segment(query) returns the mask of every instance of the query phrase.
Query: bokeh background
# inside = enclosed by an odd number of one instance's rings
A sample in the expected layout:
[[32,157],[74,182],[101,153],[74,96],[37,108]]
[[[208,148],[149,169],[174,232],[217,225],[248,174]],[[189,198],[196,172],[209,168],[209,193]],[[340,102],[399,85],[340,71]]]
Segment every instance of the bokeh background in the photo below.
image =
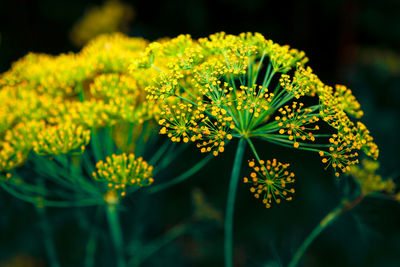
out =
[[[396,0],[301,0],[274,1],[260,0],[171,0],[167,1],[123,1],[131,7],[124,10],[123,22],[117,26],[130,36],[137,36],[152,40],[188,33],[197,39],[219,31],[235,34],[248,31],[261,33],[267,38],[305,51],[310,60],[309,64],[322,81],[328,84],[344,84],[351,88],[361,104],[365,114],[362,120],[371,131],[380,149],[381,175],[394,178],[399,184],[400,170],[400,1]],[[126,238],[146,242],[166,233],[172,227],[190,222],[190,229],[183,235],[174,239],[144,262],[142,266],[223,266],[223,230],[220,218],[224,212],[227,187],[234,154],[234,144],[222,156],[217,158],[191,179],[164,192],[151,196],[141,193],[134,195],[122,215]],[[284,162],[290,162],[297,177],[295,201],[267,210],[248,193],[248,186],[240,183],[236,205],[235,233],[236,257],[238,266],[285,266],[300,243],[326,213],[338,205],[342,192],[343,181],[334,179],[330,170],[325,171],[319,157],[306,152],[290,150],[256,141],[262,158],[269,159],[275,157]],[[351,212],[343,216],[318,237],[305,254],[301,266],[400,266],[400,204],[386,200],[366,199]],[[73,33],[74,25],[93,7],[102,5],[105,1],[65,0],[16,0],[10,1],[0,0],[0,73],[9,69],[12,63],[29,52],[57,54],[70,51],[79,51],[81,43],[74,41]],[[34,207],[0,192],[0,266],[47,266]],[[80,266],[84,251],[88,226],[76,220],[69,209],[50,211],[56,242],[56,247],[63,266]],[[95,266],[113,266],[112,248],[104,232],[98,248],[99,259]],[[171,173],[178,173],[200,159],[201,155],[193,148],[184,152]],[[200,195],[215,211],[214,217],[199,219],[194,212]],[[94,215],[94,210],[87,209],[82,212]],[[101,18],[95,17],[93,21],[100,24]],[[249,170],[245,166],[243,175]]]

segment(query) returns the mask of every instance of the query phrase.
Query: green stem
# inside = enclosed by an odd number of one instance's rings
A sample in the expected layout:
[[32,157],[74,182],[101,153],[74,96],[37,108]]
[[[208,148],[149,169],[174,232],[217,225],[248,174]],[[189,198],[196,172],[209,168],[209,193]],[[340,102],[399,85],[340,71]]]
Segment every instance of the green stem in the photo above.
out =
[[9,186],[4,182],[3,181],[0,185],[3,189],[15,197],[24,201],[37,205],[39,204],[46,207],[57,207],[61,208],[63,207],[67,208],[74,207],[80,207],[100,205],[104,202],[99,199],[94,198],[92,199],[79,200],[71,201],[57,201],[47,200],[40,197],[40,198],[36,196],[29,196],[25,193],[21,193],[15,190]]
[[139,266],[146,260],[156,253],[159,250],[163,247],[170,243],[177,238],[183,235],[188,231],[189,227],[187,224],[179,224],[171,229],[161,237],[153,241],[149,244],[140,249],[140,256],[133,256],[131,260],[129,261],[128,265],[131,266]]
[[113,136],[112,135],[113,130],[113,126],[106,126],[104,130],[103,137],[102,135],[103,139],[102,142],[105,148],[106,149],[104,149],[107,156],[111,156],[113,154],[114,150]]
[[109,203],[107,206],[106,210],[109,227],[110,227],[110,231],[116,254],[117,258],[117,267],[124,267],[126,266],[124,256],[124,250],[122,234],[121,228],[118,216],[118,212],[116,204]]
[[180,98],[180,99],[189,103],[196,107],[198,107],[198,105],[192,101],[183,97],[179,95],[176,95],[176,97]]
[[[47,220],[45,209],[46,208],[38,203],[35,206],[41,220],[41,226],[43,233],[45,249],[48,257],[49,263],[51,267],[60,267],[52,238],[51,229]],[[42,187],[45,191],[46,187],[44,182],[41,178],[38,182],[38,186]]]
[[149,161],[149,164],[152,165],[153,165],[158,162],[158,161],[164,154],[169,147],[170,143],[170,141],[168,140],[166,140],[157,151],[151,158]]
[[154,172],[155,177],[156,176],[158,172],[162,170],[168,166],[173,161],[190,145],[186,143],[182,144],[180,144],[177,149],[176,146],[177,143],[173,143],[170,147],[165,153],[166,156],[161,159],[157,164],[157,168]]
[[271,63],[268,63],[267,69],[266,71],[262,85],[262,88],[261,92],[265,92],[264,91],[266,88],[267,81],[270,76],[271,67],[272,67]]
[[44,243],[46,252],[48,257],[49,263],[51,267],[59,267],[60,265],[58,262],[54,244],[51,236],[51,232],[49,224],[48,224],[45,212],[45,208],[36,206],[38,212],[41,218],[41,224],[44,235]]
[[195,165],[191,168],[186,171],[173,179],[165,183],[158,185],[153,186],[149,188],[146,192],[150,194],[156,193],[170,187],[187,179],[193,175],[206,165],[214,156],[211,154],[209,154]]
[[287,267],[294,267],[297,265],[307,249],[320,233],[325,229],[337,219],[344,213],[350,210],[360,203],[363,199],[365,195],[361,195],[353,201],[343,206],[343,205],[336,208],[325,216],[311,233],[303,242],[296,252],[293,258]]
[[258,162],[262,161],[261,160],[251,140],[249,139],[251,138],[246,138],[247,141],[250,147]]
[[100,147],[101,147],[101,145],[99,139],[99,131],[97,128],[96,130],[92,129],[91,132],[91,140],[90,142],[94,158],[96,163],[102,159],[103,159],[103,154]]
[[128,128],[128,134],[124,150],[124,152],[128,152],[127,151],[131,143],[133,134],[133,123],[129,123]]
[[237,150],[234,161],[228,192],[226,211],[225,220],[225,267],[233,267],[233,226],[234,212],[234,208],[236,193],[240,175],[241,166],[245,149],[245,139],[241,138],[239,141]]
[[79,97],[80,102],[84,102],[86,98],[84,92],[84,86],[82,82],[79,82],[77,85],[77,86]]
[[264,60],[266,52],[264,50],[263,53],[260,60],[259,59],[257,71],[254,76],[253,79],[252,84],[255,84],[257,81],[258,76]]
[[95,258],[96,246],[96,241],[99,231],[97,224],[97,222],[100,218],[102,208],[98,207],[96,211],[95,218],[95,219],[91,228],[88,240],[86,247],[86,251],[84,263],[84,267],[90,267],[94,266],[95,261],[94,256]]

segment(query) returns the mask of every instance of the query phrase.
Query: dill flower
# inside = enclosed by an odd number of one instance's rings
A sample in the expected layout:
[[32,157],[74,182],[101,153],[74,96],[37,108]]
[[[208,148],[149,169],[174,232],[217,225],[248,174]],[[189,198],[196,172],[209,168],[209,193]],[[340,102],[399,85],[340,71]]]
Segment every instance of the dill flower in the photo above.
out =
[[380,192],[385,193],[390,195],[394,193],[395,189],[395,184],[392,179],[385,179],[380,175],[375,173],[379,168],[379,162],[365,159],[362,162],[362,166],[352,166],[348,174],[354,178],[359,184],[363,195],[368,195],[373,193]]
[[44,94],[48,94],[54,96],[66,96],[76,94],[77,85],[83,82],[87,77],[91,76],[94,70],[87,62],[77,55],[72,53],[66,54],[62,54],[58,56],[53,56],[42,54],[29,53],[28,55],[13,64],[10,75],[14,77],[12,78],[19,83],[25,81],[38,92]]
[[337,100],[342,105],[341,109],[342,109],[347,113],[352,116],[356,118],[360,118],[363,116],[363,112],[364,111],[360,110],[361,106],[352,93],[350,89],[343,85],[337,85],[335,86],[336,92],[335,90],[334,96]]
[[198,121],[204,118],[200,111],[196,111],[192,104],[177,103],[177,106],[173,105],[171,110],[168,105],[164,105],[163,112],[162,110],[160,114],[165,118],[159,120],[159,124],[164,127],[162,127],[159,133],[168,135],[172,142],[181,142],[188,143],[190,139],[194,140],[201,137],[201,134],[197,133],[196,125]]
[[15,108],[16,101],[14,97],[12,97],[12,95],[11,90],[5,88],[2,90],[0,90],[0,99],[1,103],[5,103],[4,104],[0,106],[0,134],[1,134],[11,127],[11,126],[18,116],[15,112],[12,112],[12,107],[14,106]]
[[134,11],[132,7],[126,4],[114,0],[112,1],[105,1],[103,5],[93,7],[85,12],[84,16],[80,20],[76,22],[71,31],[70,36],[71,41],[77,46],[83,46],[90,40],[100,34],[125,31],[129,23],[134,18]]
[[266,208],[270,208],[273,201],[278,204],[283,200],[292,201],[292,194],[296,192],[292,187],[295,181],[294,177],[294,173],[287,170],[290,165],[279,162],[275,159],[266,161],[260,160],[257,165],[254,159],[249,161],[249,165],[253,170],[250,174],[250,178],[246,177],[243,178],[244,183],[248,183],[252,184],[250,191],[256,199],[262,199],[263,204],[265,204]]
[[1,142],[0,145],[0,171],[8,171],[22,164],[26,159],[26,153],[20,151],[10,143],[8,142]]
[[93,99],[82,102],[78,102],[76,101],[67,103],[68,113],[58,118],[58,123],[63,123],[67,121],[70,121],[75,124],[84,126],[87,128],[101,128],[106,126],[115,124],[116,119],[114,115],[117,110],[113,110],[111,106],[103,100],[97,100]]
[[135,158],[134,154],[128,154],[124,153],[119,155],[114,154],[109,157],[107,157],[105,161],[99,161],[96,165],[97,171],[92,174],[94,178],[99,181],[104,181],[108,183],[108,187],[116,190],[121,191],[121,196],[125,196],[126,192],[126,187],[140,187],[147,186],[151,185],[154,181],[153,177],[152,179],[153,166],[150,165],[140,157],[139,158]]
[[[145,101],[145,94],[144,87],[148,85],[151,78],[152,72],[144,69],[128,72],[130,61],[140,56],[148,42],[140,38],[130,38],[122,34],[117,33],[109,35],[102,35],[93,40],[78,53],[71,53],[54,56],[31,53],[14,63],[11,69],[0,76],[0,100],[5,103],[0,109],[0,132],[2,136],[2,162],[3,168],[11,169],[23,163],[27,155],[32,148],[39,154],[53,154],[83,152],[84,148],[89,141],[90,129],[97,129],[111,126],[121,123],[129,123],[140,124],[154,119],[160,111],[158,104]],[[5,133],[20,123],[24,124],[41,122],[40,133],[30,139],[24,138],[27,144],[24,149],[3,138]]]
[[[160,115],[161,134],[165,134],[174,142],[195,142],[201,152],[210,152],[216,156],[224,151],[224,146],[234,137],[247,139],[258,138],[278,145],[312,152],[321,156],[322,163],[334,169],[336,176],[349,171],[351,166],[358,164],[361,151],[374,159],[378,158],[379,150],[368,130],[362,123],[357,121],[363,114],[359,103],[350,89],[342,85],[330,86],[324,84],[309,66],[305,65],[308,60],[304,52],[266,40],[261,34],[244,33],[237,36],[221,32],[196,41],[187,35],[181,35],[170,40],[150,44],[143,55],[149,63],[140,67],[153,69],[159,72],[153,83],[146,88],[148,101],[163,102],[163,111]],[[251,148],[257,157],[254,146]],[[162,64],[169,59],[169,64]]]
[[[32,89],[35,88],[30,86],[25,81],[17,86],[4,86],[1,91],[4,93],[4,104],[1,109],[5,111],[3,125],[6,121],[9,127],[14,123],[22,121],[26,122],[31,120],[36,121],[43,120],[49,123],[55,123],[54,119],[66,113],[65,104],[66,101],[60,96],[53,96],[46,94],[42,94]],[[14,108],[18,106],[18,110]]]
[[[179,36],[170,43],[180,43],[178,51],[191,51],[191,45],[199,53],[203,53],[203,57],[198,57],[197,64],[195,60],[184,60],[194,62],[190,67],[187,63],[183,69],[182,64],[176,63],[169,66],[170,71],[161,73],[156,85],[148,87],[149,99],[164,99],[170,97],[177,97],[203,110],[203,116],[208,118],[208,123],[201,123],[194,126],[203,132],[219,132],[219,139],[233,136],[229,133],[234,130],[241,135],[249,135],[250,131],[266,121],[269,116],[273,114],[272,105],[274,94],[269,92],[266,86],[256,84],[256,77],[252,77],[247,83],[251,86],[242,83],[237,89],[235,79],[244,76],[246,77],[249,61],[254,59],[259,49],[252,43],[263,43],[263,54],[270,53],[274,58],[276,71],[287,71],[294,63],[294,58],[303,58],[299,56],[293,57],[294,50],[289,54],[290,62],[283,67],[278,58],[288,47],[279,50],[275,44],[268,42],[259,35],[243,35],[239,37],[222,34],[210,35],[210,40],[202,39],[198,41],[203,47],[192,41],[181,42],[187,40],[189,36]],[[170,53],[170,46],[160,44],[160,51],[166,50]],[[183,86],[181,81],[191,87],[187,88]],[[184,58],[185,54],[179,54]],[[203,144],[198,147],[203,148]],[[158,53],[162,55],[163,51]]]
[[[148,99],[164,99],[170,97],[176,97],[193,105],[202,112],[194,116],[202,117],[202,121],[189,120],[190,128],[195,133],[206,133],[197,138],[191,138],[191,142],[198,140],[198,147],[203,151],[212,151],[215,155],[224,150],[223,145],[231,138],[233,133],[240,135],[250,136],[251,131],[255,133],[257,128],[266,122],[269,118],[281,104],[273,105],[278,99],[274,98],[275,94],[269,92],[267,86],[256,84],[257,79],[253,69],[248,70],[261,50],[264,58],[267,53],[271,58],[272,66],[276,72],[286,72],[294,66],[304,63],[304,54],[295,50],[290,50],[287,46],[283,47],[266,40],[260,35],[243,34],[238,37],[222,33],[210,36],[210,40],[202,39],[198,43],[188,40],[189,36],[180,36],[164,44],[158,44],[159,56],[172,54],[171,47],[177,50],[181,61],[169,65],[169,71],[161,73],[154,86],[150,86],[146,89],[150,95]],[[202,55],[193,60],[193,50]],[[236,79],[242,84],[237,88]],[[180,105],[174,105],[169,108],[174,109]],[[181,64],[182,60],[191,64]],[[166,132],[168,127],[164,127],[162,132]],[[318,121],[313,119],[309,124]],[[245,85],[242,77],[247,80]],[[298,127],[305,129],[303,124]],[[312,113],[307,110],[303,112]]]
[[136,80],[126,75],[121,75],[117,73],[107,73],[96,76],[92,84],[90,84],[90,91],[93,96],[104,99],[111,99],[120,96],[134,96],[134,101],[140,95],[140,91],[138,89],[136,85]]
[[90,130],[86,129],[80,125],[77,125],[70,122],[65,123],[47,127],[37,134],[37,138],[33,143],[33,149],[36,153],[41,155],[50,154],[50,155],[65,154],[69,152],[77,153],[81,153],[85,150],[85,146],[89,143],[90,137]]
[[[71,151],[81,151],[89,141],[90,129],[96,129],[129,123],[137,125],[155,119],[161,127],[158,133],[167,135],[173,142],[195,143],[201,153],[211,153],[216,156],[223,152],[227,143],[233,138],[248,139],[257,138],[282,146],[318,153],[323,163],[334,168],[336,176],[349,171],[351,166],[357,164],[361,151],[376,160],[379,150],[366,126],[356,120],[364,114],[351,90],[342,85],[330,86],[324,84],[307,64],[308,60],[304,52],[268,40],[258,33],[245,33],[238,35],[231,35],[221,32],[196,40],[189,35],[181,35],[172,39],[164,39],[150,43],[140,38],[131,38],[118,33],[100,36],[91,41],[79,52],[52,56],[41,54],[29,54],[14,64],[11,70],[1,76],[0,100],[11,103],[0,109],[0,118],[7,117],[0,123],[0,131],[5,132],[20,122],[42,121],[43,129],[23,150],[4,139],[2,146],[7,148],[2,159],[13,158],[19,163],[32,148],[40,154],[65,153]],[[122,143],[124,133],[111,133],[112,137]],[[11,116],[6,115],[16,104],[22,108]],[[136,136],[140,127],[134,126],[129,136]],[[253,152],[259,161],[254,147]]]
[[137,84],[135,79],[128,75],[113,73],[104,74],[98,75],[90,86],[91,95],[95,98],[103,100],[107,106],[107,111],[109,116],[114,118],[125,121],[133,123],[137,122],[141,123],[154,117],[159,111],[158,106],[153,103],[145,101],[145,97],[144,93]]
[[32,148],[32,144],[36,139],[37,135],[44,127],[44,121],[31,121],[29,122],[21,122],[17,123],[14,127],[9,129],[4,133],[4,137],[0,142],[0,171],[8,171],[13,169],[19,166],[24,163],[27,159],[28,153]]
[[117,73],[127,73],[132,60],[138,58],[147,45],[149,43],[141,38],[131,38],[120,33],[115,33],[111,34],[103,34],[91,40],[81,51],[77,56],[86,62],[87,67],[92,67],[94,72],[103,73],[108,73],[112,72]]

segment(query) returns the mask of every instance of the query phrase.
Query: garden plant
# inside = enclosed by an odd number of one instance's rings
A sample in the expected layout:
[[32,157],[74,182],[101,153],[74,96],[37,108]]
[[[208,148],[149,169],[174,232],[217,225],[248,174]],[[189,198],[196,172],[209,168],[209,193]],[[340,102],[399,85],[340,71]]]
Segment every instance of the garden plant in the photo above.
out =
[[[151,42],[117,33],[100,36],[92,40],[77,53],[62,54],[57,56],[31,53],[14,63],[10,70],[0,75],[0,99],[3,104],[0,109],[0,185],[4,191],[21,200],[33,204],[40,216],[44,245],[50,267],[61,266],[52,234],[52,226],[47,217],[48,209],[72,209],[76,221],[87,221],[94,225],[105,214],[108,228],[89,226],[85,257],[79,261],[84,266],[96,266],[96,244],[101,231],[106,231],[112,246],[113,264],[119,267],[139,265],[173,239],[187,230],[186,225],[177,225],[144,251],[143,244],[131,242],[125,233],[131,226],[120,224],[120,211],[129,211],[132,199],[138,203],[142,194],[153,195],[195,175],[201,175],[202,168],[217,158],[229,161],[232,168],[223,172],[229,180],[223,221],[224,237],[223,263],[229,267],[235,265],[234,217],[237,186],[246,186],[268,213],[270,209],[287,208],[282,202],[295,200],[295,194],[308,194],[297,190],[295,180],[308,178],[296,176],[296,169],[290,163],[279,160],[279,147],[289,148],[293,153],[306,150],[307,157],[320,159],[320,168],[325,169],[326,176],[342,182],[346,191],[340,204],[323,219],[284,264],[296,266],[313,240],[341,215],[355,207],[366,197],[399,200],[400,196],[393,180],[377,174],[379,150],[369,130],[360,120],[364,116],[361,106],[350,89],[343,85],[329,85],[320,80],[309,65],[305,53],[285,45],[280,45],[257,33],[227,34],[222,32],[194,40],[189,34]],[[205,155],[179,174],[171,171],[182,159],[181,154],[192,148]],[[257,147],[258,142],[270,142],[276,149],[265,151]],[[234,158],[225,157],[227,146],[235,147],[236,151]],[[213,215],[213,209],[200,200],[209,215]],[[92,215],[82,207],[92,207],[96,210]],[[147,205],[145,212],[152,213],[152,207]],[[246,150],[251,154],[251,158],[245,158]],[[221,177],[210,177],[217,183]],[[256,215],[248,220],[257,220]]]

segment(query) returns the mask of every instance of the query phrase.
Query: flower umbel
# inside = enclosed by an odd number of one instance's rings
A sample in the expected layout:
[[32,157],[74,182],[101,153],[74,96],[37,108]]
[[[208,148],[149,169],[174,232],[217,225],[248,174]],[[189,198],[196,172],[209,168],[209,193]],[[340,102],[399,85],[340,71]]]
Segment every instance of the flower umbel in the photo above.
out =
[[121,191],[121,196],[125,196],[127,186],[134,187],[140,187],[147,186],[151,185],[154,181],[153,177],[152,179],[153,166],[150,165],[140,157],[136,159],[134,154],[128,154],[124,153],[119,155],[114,154],[110,157],[107,157],[105,161],[99,161],[96,165],[97,172],[93,172],[93,176],[96,180],[108,182],[108,187]]
[[275,159],[265,161],[261,160],[257,166],[254,159],[249,161],[249,165],[253,170],[250,174],[250,178],[244,177],[244,183],[248,183],[252,184],[251,191],[257,199],[261,198],[263,203],[270,209],[272,202],[279,204],[282,199],[289,201],[293,198],[289,195],[296,192],[292,187],[295,181],[293,172],[288,171],[289,164],[284,164],[279,162]]
[[360,185],[361,189],[363,195],[368,195],[373,193],[380,192],[390,195],[394,193],[395,189],[395,184],[391,178],[385,179],[380,175],[375,173],[379,167],[379,162],[366,159],[362,161],[362,166],[351,166],[349,173]]
[[91,130],[86,129],[82,126],[74,124],[70,122],[65,123],[47,127],[41,132],[37,136],[37,140],[33,142],[33,148],[36,153],[41,155],[46,154],[54,155],[61,154],[65,154],[71,152],[77,153],[81,153],[85,150],[85,146],[89,143]]

